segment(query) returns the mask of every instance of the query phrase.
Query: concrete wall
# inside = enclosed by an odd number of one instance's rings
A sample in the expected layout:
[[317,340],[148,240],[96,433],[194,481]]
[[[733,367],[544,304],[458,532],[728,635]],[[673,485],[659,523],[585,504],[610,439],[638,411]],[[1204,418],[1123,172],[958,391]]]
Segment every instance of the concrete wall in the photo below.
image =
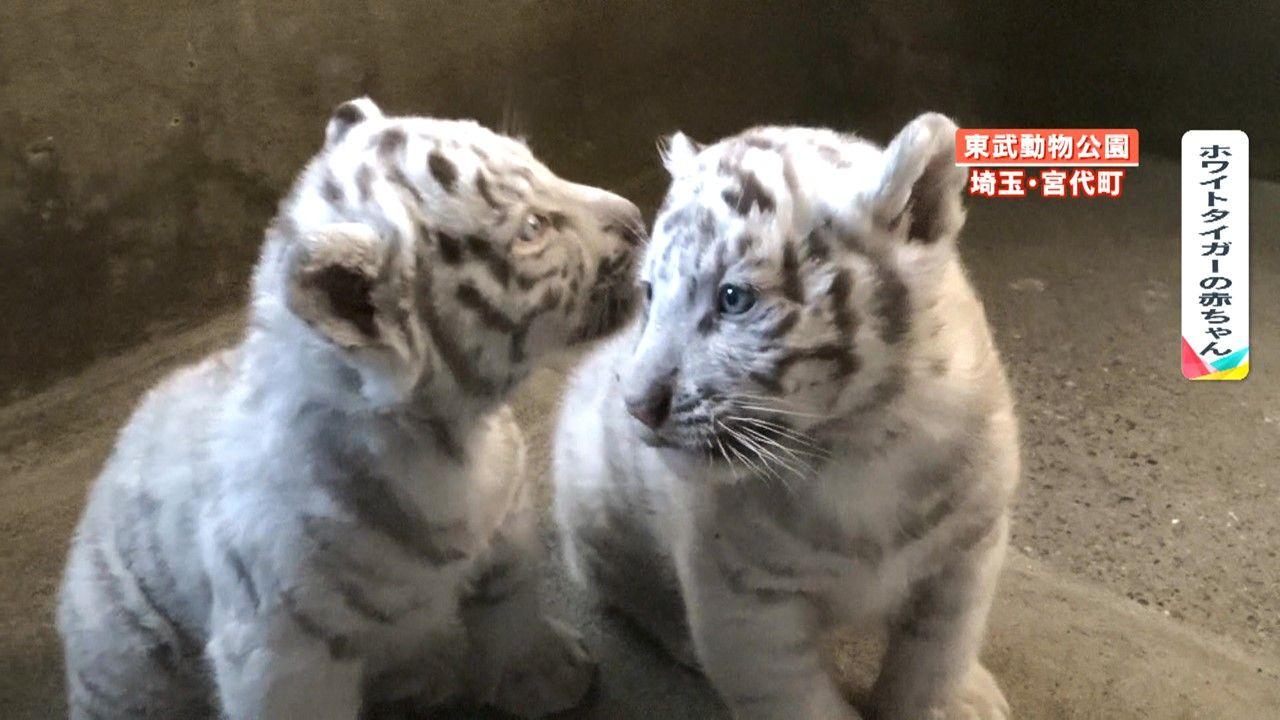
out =
[[1253,135],[1256,168],[1280,176],[1280,133],[1275,125],[1280,57],[1273,50],[1278,13],[1252,10],[1112,9],[1098,16],[1066,9],[1019,10],[989,3],[970,9],[911,0],[879,3],[832,2],[482,1],[253,2],[224,0],[152,2],[6,2],[0,9],[0,382],[0,401],[28,394],[93,359],[240,302],[264,224],[293,174],[317,147],[329,108],[348,97],[368,93],[390,111],[466,116],[528,135],[536,151],[567,177],[616,187],[655,167],[654,138],[679,127],[705,140],[760,121],[820,123],[858,129],[881,139],[919,110],[940,109],[969,124],[1137,126],[1144,132],[1144,152],[1173,151],[1183,129],[1208,126],[1243,127]]

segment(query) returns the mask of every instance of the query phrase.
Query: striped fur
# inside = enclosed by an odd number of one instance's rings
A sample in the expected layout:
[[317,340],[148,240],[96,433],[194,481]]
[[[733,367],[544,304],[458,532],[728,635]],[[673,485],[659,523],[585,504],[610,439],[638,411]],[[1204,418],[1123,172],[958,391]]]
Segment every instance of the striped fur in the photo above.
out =
[[[891,641],[869,711],[874,718],[1007,717],[1007,707],[995,683],[976,658],[1006,540],[1008,504],[1019,473],[1016,427],[1006,379],[982,309],[961,268],[955,242],[962,223],[962,172],[952,164],[955,124],[938,114],[912,121],[887,148],[823,129],[761,127],[701,149],[679,134],[668,145],[665,161],[674,178],[638,276],[650,299],[640,318],[588,358],[568,391],[556,439],[556,506],[572,571],[685,659],[699,663],[739,718],[846,719],[859,716],[838,691],[818,652],[827,630],[872,619],[890,626]],[[725,284],[754,290],[756,301],[745,313],[727,313],[716,298]]]
[[72,718],[353,718],[383,702],[422,705],[465,698],[529,718],[575,705],[593,678],[593,665],[575,632],[541,616],[531,574],[540,548],[523,470],[524,444],[503,396],[547,350],[609,330],[625,314],[632,292],[630,265],[641,238],[639,211],[619,196],[559,179],[523,146],[469,122],[387,117],[364,98],[338,107],[329,125],[324,149],[302,172],[270,229],[255,273],[249,329],[239,346],[173,375],[142,400],[92,491],[72,547],[58,608]]

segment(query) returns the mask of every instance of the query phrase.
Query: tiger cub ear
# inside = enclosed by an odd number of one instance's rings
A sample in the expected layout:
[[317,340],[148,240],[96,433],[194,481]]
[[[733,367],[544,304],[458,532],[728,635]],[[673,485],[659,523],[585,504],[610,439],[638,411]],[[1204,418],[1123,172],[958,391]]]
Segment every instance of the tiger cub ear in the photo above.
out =
[[885,163],[879,187],[874,196],[876,220],[895,231],[906,221],[908,239],[928,244],[956,235],[963,224],[964,218],[961,196],[965,183],[965,170],[955,164],[955,137],[957,126],[950,118],[937,113],[926,113],[913,120],[894,138],[884,152]]
[[670,136],[663,139],[659,144],[659,152],[663,164],[673,179],[683,177],[693,173],[696,169],[696,156],[702,151],[703,146],[690,138],[682,132],[678,131]]
[[330,147],[343,139],[352,127],[368,120],[381,119],[385,116],[377,105],[367,97],[361,97],[343,103],[335,107],[326,128],[326,135],[325,146]]
[[383,344],[387,341],[388,323],[388,304],[396,305],[390,274],[384,271],[391,258],[387,257],[387,243],[369,226],[357,223],[338,223],[300,237],[293,247],[288,267],[287,302],[289,310],[337,346],[349,349]]
[[293,245],[287,260],[286,305],[291,312],[339,350],[362,379],[360,392],[369,400],[379,404],[398,403],[409,395],[427,368],[423,337],[414,320],[413,265],[395,257],[396,245],[379,236],[373,228],[359,223],[337,223],[300,237]]

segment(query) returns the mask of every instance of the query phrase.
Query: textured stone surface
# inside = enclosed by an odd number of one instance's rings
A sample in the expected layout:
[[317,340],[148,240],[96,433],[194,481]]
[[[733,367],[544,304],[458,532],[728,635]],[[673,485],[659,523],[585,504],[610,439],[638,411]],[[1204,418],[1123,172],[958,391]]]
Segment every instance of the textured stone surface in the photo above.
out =
[[969,124],[1137,126],[1144,132],[1144,152],[1170,152],[1188,127],[1243,127],[1253,133],[1256,172],[1280,174],[1275,123],[1280,55],[1271,51],[1280,15],[1246,7],[1164,10],[1139,4],[1090,13],[1072,5],[1020,9],[1010,2],[966,8],[925,2],[696,2],[608,0],[474,2],[385,0],[348,4],[196,2],[143,3],[45,1],[0,5],[0,300],[0,400],[21,397],[105,354],[209,316],[238,301],[264,224],[295,171],[316,148],[330,107],[365,92],[393,111],[465,116],[527,135],[559,171],[582,181],[612,184],[655,165],[654,139],[679,127],[704,140],[761,122],[819,123],[861,130],[881,139],[922,109],[942,110]]

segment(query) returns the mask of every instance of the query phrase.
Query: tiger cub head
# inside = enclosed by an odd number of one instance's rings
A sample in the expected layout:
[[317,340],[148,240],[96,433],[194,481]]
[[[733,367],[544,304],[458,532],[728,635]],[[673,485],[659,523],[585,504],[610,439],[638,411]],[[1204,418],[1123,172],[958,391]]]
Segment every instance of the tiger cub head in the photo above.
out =
[[[452,398],[481,404],[500,397],[524,376],[533,361],[550,350],[609,331],[627,317],[634,293],[633,262],[644,233],[639,211],[630,201],[598,188],[573,183],[556,176],[521,143],[468,121],[385,116],[372,101],[362,98],[337,106],[327,126],[324,147],[299,176],[272,226],[254,280],[254,322],[303,349],[318,367],[337,367],[357,402],[379,406]],[[331,385],[333,373],[317,375]]]
[[636,346],[619,375],[628,409],[642,438],[652,445],[689,451],[747,472],[800,473],[821,449],[822,428],[887,402],[901,389],[904,365],[920,329],[913,325],[913,314],[934,302],[952,259],[964,215],[960,200],[965,175],[954,163],[954,122],[939,114],[925,114],[908,124],[886,148],[825,129],[761,127],[701,148],[680,133],[669,139],[663,159],[673,179],[638,274],[646,301],[636,324]]

